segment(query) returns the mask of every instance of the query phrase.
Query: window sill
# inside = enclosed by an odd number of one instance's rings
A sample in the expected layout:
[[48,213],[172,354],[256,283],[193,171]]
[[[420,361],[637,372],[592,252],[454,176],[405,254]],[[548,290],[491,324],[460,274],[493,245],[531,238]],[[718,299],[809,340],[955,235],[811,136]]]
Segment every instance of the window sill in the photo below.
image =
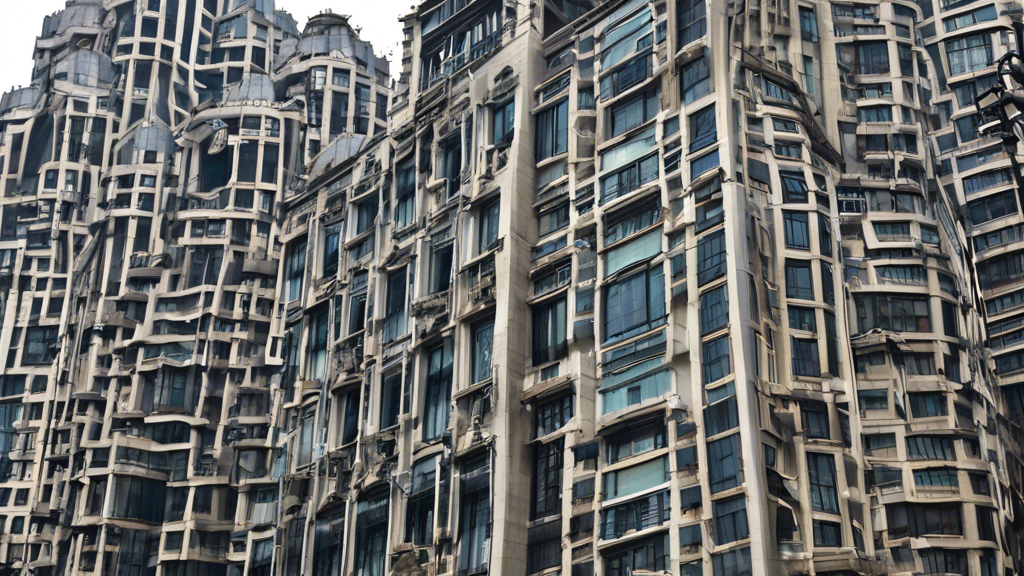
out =
[[483,380],[456,391],[453,395],[453,399],[457,400],[472,394],[485,388],[493,383],[493,378],[490,377]]

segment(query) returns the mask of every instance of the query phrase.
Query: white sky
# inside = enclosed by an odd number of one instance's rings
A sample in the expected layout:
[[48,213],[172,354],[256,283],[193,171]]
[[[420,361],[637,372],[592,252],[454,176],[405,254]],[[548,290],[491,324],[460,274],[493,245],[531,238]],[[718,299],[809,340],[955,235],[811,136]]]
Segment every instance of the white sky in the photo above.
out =
[[[413,4],[420,0],[276,0],[276,8],[286,10],[294,16],[301,30],[309,17],[329,7],[335,13],[352,15],[350,21],[355,28],[362,28],[360,37],[371,42],[377,54],[385,54],[390,62],[392,74],[396,76],[401,64],[401,43],[402,33],[398,17],[410,12]],[[1,0],[3,14],[0,23],[0,92],[7,92],[13,87],[29,84],[31,77],[33,44],[42,27],[43,17],[64,8],[65,0]]]

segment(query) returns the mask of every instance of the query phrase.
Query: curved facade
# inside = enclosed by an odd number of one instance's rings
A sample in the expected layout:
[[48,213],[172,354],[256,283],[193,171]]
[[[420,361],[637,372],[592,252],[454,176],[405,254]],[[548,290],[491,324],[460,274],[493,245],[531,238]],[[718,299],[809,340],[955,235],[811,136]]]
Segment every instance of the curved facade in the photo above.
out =
[[0,347],[7,361],[0,382],[0,574],[203,576],[337,575],[725,576],[815,574],[942,574],[1015,576],[1022,566],[1019,290],[1020,209],[1011,156],[973,103],[994,81],[994,62],[1015,43],[1016,7],[990,2],[537,1],[430,0],[406,14],[399,81],[341,14],[321,13],[300,27],[270,0],[74,0],[43,23],[32,82],[0,99]]

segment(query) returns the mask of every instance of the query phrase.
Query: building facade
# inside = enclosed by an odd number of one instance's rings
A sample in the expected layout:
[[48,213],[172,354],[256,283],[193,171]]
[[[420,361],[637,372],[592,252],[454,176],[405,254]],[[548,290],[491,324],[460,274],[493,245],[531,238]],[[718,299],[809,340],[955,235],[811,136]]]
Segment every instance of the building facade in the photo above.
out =
[[0,359],[0,574],[157,576],[358,575],[787,576],[793,574],[940,574],[1015,576],[1024,570],[1024,337],[1024,219],[1011,150],[988,131],[974,100],[996,81],[995,63],[1015,43],[1019,5],[988,1],[502,0],[429,0],[406,14],[398,79],[344,16],[325,11],[300,27],[271,0],[73,0],[43,23],[31,83],[0,100]]

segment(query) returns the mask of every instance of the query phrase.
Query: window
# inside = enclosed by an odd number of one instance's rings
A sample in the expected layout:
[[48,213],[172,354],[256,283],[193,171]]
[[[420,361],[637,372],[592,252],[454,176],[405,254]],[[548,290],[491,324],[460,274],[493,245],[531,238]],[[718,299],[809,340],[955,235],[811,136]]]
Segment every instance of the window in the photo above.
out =
[[818,218],[819,250],[823,256],[832,256],[833,252],[832,229],[832,222],[828,217],[819,213]]
[[56,358],[58,339],[58,328],[54,326],[37,326],[26,329],[25,344],[22,359],[22,364],[48,364]]
[[604,508],[601,512],[600,538],[606,540],[622,537],[628,533],[646,529],[663,524],[669,520],[671,512],[670,499],[670,493],[667,489],[647,495],[638,499],[614,506]]
[[[639,49],[643,49],[651,44],[650,28],[652,17],[649,9],[642,9],[637,15],[605,29],[601,39],[600,61],[602,70],[608,70],[627,55]],[[613,17],[608,20],[618,19]]]
[[[561,565],[562,556],[561,533],[562,524],[559,518],[551,521],[528,528],[527,537],[527,574],[531,574]],[[589,519],[590,526],[588,532],[593,532],[593,513],[572,519],[583,518]]]
[[514,98],[503,103],[496,105],[494,109],[493,139],[492,143],[496,145],[503,144],[510,144],[514,136],[514,108],[515,102]]
[[800,172],[780,171],[780,178],[783,188],[784,203],[807,203],[808,199],[808,187],[804,178],[804,174]]
[[810,261],[787,259],[785,267],[786,275],[786,297],[791,298],[810,300],[815,300],[815,296]]
[[801,37],[803,41],[815,43],[819,41],[817,22],[815,12],[813,8],[805,7],[800,7],[799,11],[801,27]]
[[733,487],[739,486],[741,482],[741,462],[740,458],[741,450],[739,438],[739,433],[726,438],[707,443],[708,465],[708,475],[711,493],[714,494]]
[[695,179],[701,175],[718,167],[720,163],[718,148],[691,161],[691,179]]
[[950,77],[971,72],[982,69],[990,65],[993,59],[992,48],[992,38],[989,32],[945,41],[945,48],[949,67]]
[[[717,435],[733,429],[739,426],[739,419],[736,396],[731,395],[723,400],[720,400],[708,406],[704,410],[705,432],[708,437]],[[731,382],[726,388],[732,389],[733,386]],[[711,393],[709,390],[709,401],[713,399],[710,398]]]
[[969,177],[963,179],[964,193],[968,195],[992,188],[1012,184],[1013,178],[1011,169],[1005,168],[986,172]]
[[669,539],[668,534],[660,534],[643,540],[631,543],[607,552],[604,556],[605,560],[605,575],[610,576],[627,576],[639,571],[660,572],[665,570],[669,559]]
[[967,203],[973,225],[979,225],[986,222],[1012,214],[1018,214],[1016,198],[1013,190],[1006,191]]
[[949,468],[943,467],[939,468],[918,469],[914,470],[914,477],[916,486],[936,486],[959,487],[958,472],[956,468]]
[[603,474],[603,497],[607,500],[627,496],[647,490],[663,484],[669,481],[670,477],[668,457],[664,456],[632,466]]
[[[114,518],[131,519],[154,523],[162,523],[164,515],[166,484],[164,480],[155,480],[129,476],[115,476],[115,482],[110,510],[110,517]],[[197,488],[195,492],[195,501],[193,507],[197,513],[209,513],[209,508],[204,509],[201,494],[201,488]],[[16,506],[25,502],[15,502]]]
[[859,405],[862,410],[888,410],[888,403],[889,391],[885,389],[877,389],[875,390],[863,390],[858,392]]
[[295,301],[301,297],[304,279],[307,243],[304,238],[290,248],[287,259],[285,263],[286,279],[288,286],[288,302]]
[[657,202],[651,201],[634,208],[618,211],[606,220],[604,235],[604,242],[606,246],[631,236],[640,231],[647,229],[655,223],[660,213],[660,208]]
[[981,137],[979,127],[981,123],[979,114],[972,114],[967,116],[959,118],[954,121],[959,138],[962,143],[970,142]]
[[788,306],[788,317],[789,325],[791,330],[798,330],[814,332],[817,330],[815,309],[811,308],[792,306]]
[[922,537],[928,535],[950,535],[963,536],[963,528],[960,504],[931,504],[897,503],[886,505],[887,525],[890,539],[908,537]]
[[725,231],[720,230],[702,237],[698,243],[698,285],[702,286],[713,280],[725,275],[726,271]]
[[567,353],[567,327],[566,300],[564,296],[533,307],[533,344],[532,349],[533,365],[537,366],[560,358]]
[[533,494],[533,519],[541,518],[561,512],[561,490],[562,486],[564,439],[559,438],[554,441],[536,446]]
[[903,354],[903,360],[905,365],[906,371],[908,375],[936,375],[935,359],[934,354],[930,353],[925,353]]
[[600,99],[610,99],[647,79],[652,71],[652,55],[648,52],[636,56],[609,73],[603,74],[601,79],[600,94]]
[[307,380],[317,380],[323,382],[326,376],[328,336],[328,313],[325,307],[321,312],[312,316],[307,337],[307,347],[306,360]]
[[784,218],[785,240],[787,248],[806,250],[810,250],[810,238],[808,218],[808,213],[804,212],[784,211]]
[[609,138],[613,138],[640,126],[655,118],[660,109],[657,91],[650,91],[644,94],[639,95],[624,103],[610,108],[610,134]]
[[416,179],[414,159],[410,158],[396,166],[396,203],[394,211],[395,229],[401,229],[411,224],[415,216],[415,201]]
[[386,289],[385,312],[382,341],[388,342],[405,334],[407,329],[406,312],[406,290],[407,286],[406,269],[403,268],[388,275]]
[[819,547],[839,547],[842,545],[841,530],[840,523],[814,519],[813,522],[814,546]]
[[792,368],[794,376],[802,376],[821,377],[821,372],[818,343],[817,339],[791,338],[792,348]]
[[711,88],[709,67],[706,58],[702,57],[686,65],[682,71],[682,81],[680,82],[683,92],[683,99],[685,104],[690,104],[700,98],[708,94]]
[[908,458],[912,460],[934,459],[937,460],[956,460],[956,453],[952,439],[939,437],[913,436],[906,439],[908,454]]
[[[315,566],[315,576],[342,576],[343,543],[347,526],[345,513],[341,511],[326,516],[318,515],[315,527],[315,552],[314,556]],[[273,547],[273,540],[268,538],[265,542],[269,544],[265,557],[268,573]]]
[[701,335],[703,336],[716,331],[726,326],[728,322],[728,300],[727,287],[723,285],[715,289],[706,292],[700,295],[700,315]]
[[387,492],[366,499],[360,500],[357,505],[356,530],[356,555],[355,562],[356,574],[363,576],[384,576],[386,557],[387,530],[389,513]]
[[679,0],[677,7],[679,37],[679,46],[675,47],[678,49],[705,36],[706,32],[706,5],[704,0]]
[[957,101],[960,108],[964,108],[974,106],[978,95],[984,92],[994,85],[998,81],[997,76],[993,74],[989,74],[958,83],[952,86],[953,90],[957,97]]
[[435,294],[446,291],[451,288],[451,280],[453,261],[453,243],[449,242],[441,246],[435,247],[431,252],[430,294]]
[[366,201],[355,205],[356,212],[355,217],[356,222],[355,235],[359,235],[373,227],[377,215],[378,205],[376,201]]
[[493,338],[494,322],[491,320],[473,326],[472,331],[472,340],[473,344],[472,353],[472,382],[475,383],[483,381],[491,377],[492,354],[493,348]]
[[402,391],[402,374],[399,372],[382,377],[381,420],[380,429],[388,429],[398,425],[398,417],[401,409]]
[[478,253],[485,253],[497,241],[498,235],[499,215],[500,205],[499,200],[496,200],[481,209],[478,234]]
[[[536,117],[536,133],[535,154],[537,162],[567,152],[568,130],[568,99],[564,98],[557,103],[539,112]],[[511,137],[507,140],[511,142]]]
[[339,252],[340,224],[336,224],[325,229],[325,238],[323,248],[323,277],[327,278],[335,276],[337,274],[339,263]]
[[408,497],[409,501],[407,510],[406,531],[405,540],[419,546],[430,544],[433,540],[435,500],[434,493],[436,480],[437,458],[429,457],[413,464],[411,487]]
[[962,550],[945,549],[937,548],[931,548],[927,549],[922,549],[918,551],[923,568],[922,574],[958,574],[962,576],[967,576],[968,572],[967,558],[966,551]]
[[732,550],[718,554],[712,555],[712,560],[713,576],[749,576],[753,573],[752,568],[750,548],[742,548],[744,549]]
[[658,178],[659,172],[659,155],[655,153],[638,160],[628,162],[624,167],[618,169],[609,175],[601,179],[601,204],[625,195]]
[[859,294],[854,296],[857,313],[859,332],[863,333],[876,328],[898,332],[930,332],[930,319],[928,302],[926,298],[900,296],[884,294]]
[[711,106],[694,113],[689,116],[690,139],[690,153],[695,152],[713,144],[717,141],[717,135],[715,111],[715,107]]
[[942,392],[934,393],[915,393],[909,394],[909,401],[912,413],[915,418],[920,418],[944,416],[948,415],[948,405],[946,394]]
[[806,401],[801,403],[801,410],[803,418],[803,427],[807,438],[811,439],[815,438],[830,439],[830,433],[828,407],[824,402],[812,401]]
[[858,74],[888,74],[890,70],[889,61],[888,42],[868,42],[857,45]]
[[702,375],[704,384],[708,384],[719,380],[725,377],[731,373],[730,352],[729,347],[728,334],[702,344]]
[[577,93],[577,110],[592,110],[596,109],[595,97],[593,87],[589,88],[578,88]]
[[437,438],[443,434],[448,425],[451,409],[451,391],[453,354],[451,340],[446,341],[430,351],[427,360],[427,378],[425,394],[423,424],[423,440],[427,441]]
[[566,203],[552,210],[539,214],[539,236],[542,237],[569,226],[569,205]]
[[344,92],[329,91],[331,99],[329,134],[331,138],[346,131],[348,126],[348,106],[349,94]]
[[835,461],[833,454],[807,452],[808,476],[813,510],[834,514],[839,514],[839,507],[836,483]]
[[713,536],[715,545],[719,546],[740,540],[748,539],[749,535],[748,521],[745,504],[745,495],[729,499],[714,501],[714,525]]
[[625,338],[644,332],[664,323],[664,317],[666,313],[664,276],[663,267],[657,266],[636,274],[606,287],[604,314],[604,342]]
[[888,105],[880,105],[876,106],[867,106],[858,108],[858,120],[861,122],[892,122],[892,107]]
[[635,430],[631,430],[624,434],[617,436],[608,439],[606,455],[609,464],[665,447],[666,443],[665,427],[659,424]]
[[569,422],[573,415],[573,396],[570,394],[564,396],[543,402],[538,404],[536,408],[537,413],[535,423],[535,437],[539,438],[555,432]]
[[802,155],[802,146],[798,143],[781,142],[777,141],[774,146],[774,152],[777,157],[801,159]]
[[991,495],[991,487],[988,474],[984,472],[969,472],[970,483],[974,494],[985,495]]
[[365,326],[367,291],[367,273],[363,273],[353,275],[349,290],[349,311],[348,336],[363,330]]
[[461,543],[459,558],[459,575],[485,573],[488,562],[488,552],[490,545],[490,503],[489,499],[490,489],[489,483],[490,469],[488,457],[483,456],[461,464],[461,501],[459,539]]

